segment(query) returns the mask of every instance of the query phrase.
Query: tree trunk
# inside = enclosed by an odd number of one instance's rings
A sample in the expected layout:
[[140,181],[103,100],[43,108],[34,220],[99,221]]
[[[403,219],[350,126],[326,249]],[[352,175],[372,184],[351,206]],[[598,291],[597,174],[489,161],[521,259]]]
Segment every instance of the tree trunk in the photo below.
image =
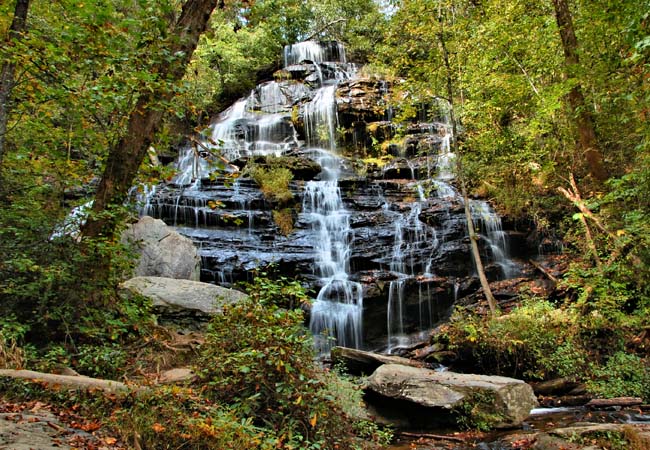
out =
[[[2,65],[0,77],[0,172],[6,151],[6,136],[10,111],[11,111],[11,95],[15,82],[15,70],[16,66],[12,58],[11,52],[8,52],[7,59]],[[29,6],[29,0],[16,0],[14,15],[5,44],[6,48],[10,48],[14,42],[22,38],[26,30],[27,17]]]
[[458,175],[461,187],[461,193],[464,200],[466,219],[471,245],[472,254],[481,285],[491,313],[494,317],[497,309],[496,302],[489,285],[481,259],[478,244],[478,237],[475,231],[470,208],[470,201],[467,194],[457,143],[457,127],[454,110],[453,95],[452,72],[449,60],[449,56],[444,35],[443,20],[440,20],[441,31],[438,36],[443,56],[443,61],[447,72],[446,81],[447,96],[450,104],[450,118],[452,125],[452,134],[450,142],[452,152],[457,155],[456,162]]
[[[596,138],[593,118],[589,111],[585,101],[581,85],[577,83],[571,90],[567,96],[567,100],[574,116],[575,123],[578,133],[578,139],[579,147],[585,160],[590,174],[598,181],[604,181],[608,175],[603,163],[603,157]],[[560,35],[565,58],[567,77],[571,76],[580,63],[577,51],[578,45],[568,4],[568,0],[553,0],[555,15]]]
[[83,235],[90,238],[104,237],[109,238],[115,233],[116,218],[111,210],[122,205],[152,142],[163,117],[161,103],[172,98],[173,92],[165,84],[180,81],[184,75],[187,66],[202,34],[205,30],[212,11],[218,6],[223,9],[224,0],[187,0],[183,6],[181,14],[170,34],[169,54],[178,57],[173,61],[163,60],[158,67],[159,80],[164,81],[163,86],[141,92],[135,107],[129,117],[127,131],[109,153],[105,168],[96,193],[91,214],[81,231]]

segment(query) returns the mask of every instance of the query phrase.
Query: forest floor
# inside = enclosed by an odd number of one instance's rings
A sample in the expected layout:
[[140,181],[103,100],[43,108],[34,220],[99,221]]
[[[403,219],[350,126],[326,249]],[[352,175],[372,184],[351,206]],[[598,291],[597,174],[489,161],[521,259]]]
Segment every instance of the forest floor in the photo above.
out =
[[58,408],[48,404],[37,401],[19,403],[10,401],[0,397],[0,450],[50,450],[73,449],[96,450],[123,450],[129,448],[117,438],[110,435],[99,422],[89,420],[77,414],[74,407],[67,409]]

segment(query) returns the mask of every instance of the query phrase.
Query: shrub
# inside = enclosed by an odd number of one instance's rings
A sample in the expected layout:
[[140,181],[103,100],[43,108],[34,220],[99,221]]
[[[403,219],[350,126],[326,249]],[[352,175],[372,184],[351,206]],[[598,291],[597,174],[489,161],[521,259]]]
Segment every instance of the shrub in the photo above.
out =
[[594,366],[593,371],[594,379],[587,382],[587,387],[589,391],[598,396],[608,398],[625,396],[642,397],[646,402],[650,400],[650,362],[633,354],[622,352],[617,352],[609,358],[604,366]]
[[[231,405],[235,414],[250,421],[253,426],[272,431],[280,447],[291,449],[335,449],[369,448],[379,439],[366,424],[364,428],[361,421],[350,418],[342,406],[340,391],[342,384],[333,385],[331,375],[325,377],[314,361],[314,349],[312,337],[304,327],[303,311],[282,309],[278,304],[286,303],[286,299],[280,298],[282,289],[266,278],[261,283],[270,287],[271,295],[253,295],[246,301],[224,308],[223,315],[216,316],[211,323],[196,371],[201,375],[198,384],[202,390],[202,395],[213,402]],[[370,435],[363,441],[355,439],[355,433],[363,431]]]
[[281,167],[269,168],[265,168],[257,166],[251,170],[251,176],[260,187],[261,192],[268,201],[280,204],[286,204],[294,197],[289,187],[290,183],[294,176],[289,169]]
[[27,353],[22,345],[25,334],[28,330],[28,326],[18,323],[15,316],[11,315],[5,318],[0,318],[0,368],[10,368],[15,369],[24,367],[27,359]]
[[484,372],[530,379],[544,379],[556,376],[571,376],[583,371],[587,355],[578,337],[578,331],[575,324],[576,318],[571,310],[560,309],[545,301],[531,300],[519,308],[513,310],[510,314],[491,319],[470,314],[458,309],[453,315],[446,335],[436,338],[440,341],[449,340],[451,348],[456,350],[462,359]]
[[281,233],[285,236],[288,236],[293,230],[294,223],[293,218],[293,210],[290,208],[285,208],[281,210],[274,210],[272,214],[273,214],[273,219],[276,224],[279,228]]

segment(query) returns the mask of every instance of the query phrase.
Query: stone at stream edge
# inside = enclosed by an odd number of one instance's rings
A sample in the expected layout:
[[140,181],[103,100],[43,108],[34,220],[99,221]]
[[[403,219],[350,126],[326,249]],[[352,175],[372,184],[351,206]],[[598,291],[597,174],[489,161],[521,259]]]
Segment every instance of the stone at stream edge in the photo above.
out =
[[241,301],[247,298],[247,295],[239,291],[201,282],[160,277],[135,277],[120,284],[120,295],[127,297],[135,294],[143,296],[151,300],[155,312],[173,322],[180,321],[184,326],[188,320],[196,319],[200,320],[207,319],[212,315],[221,313],[223,306]]
[[[452,373],[394,364],[386,364],[379,367],[367,381],[366,392],[375,393],[366,399],[374,408],[374,412],[382,416],[379,421],[387,422],[401,428],[410,428],[417,427],[434,428],[446,420],[444,414],[461,405],[464,400],[470,400],[471,395],[485,393],[494,399],[492,404],[485,408],[486,413],[501,415],[501,422],[491,425],[497,428],[507,428],[519,426],[529,415],[531,410],[537,406],[537,401],[531,387],[523,381],[507,377]],[[390,409],[389,416],[383,414]],[[390,407],[385,409],[387,403]]]

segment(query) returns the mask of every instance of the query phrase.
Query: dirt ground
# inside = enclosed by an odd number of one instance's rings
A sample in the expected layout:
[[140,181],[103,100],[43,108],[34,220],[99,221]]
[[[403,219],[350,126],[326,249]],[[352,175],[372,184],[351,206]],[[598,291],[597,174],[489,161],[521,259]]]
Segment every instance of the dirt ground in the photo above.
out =
[[73,449],[96,450],[122,450],[127,449],[119,440],[104,433],[98,423],[82,419],[72,411],[57,411],[49,405],[39,402],[17,403],[6,401],[0,397],[0,450],[68,450]]

